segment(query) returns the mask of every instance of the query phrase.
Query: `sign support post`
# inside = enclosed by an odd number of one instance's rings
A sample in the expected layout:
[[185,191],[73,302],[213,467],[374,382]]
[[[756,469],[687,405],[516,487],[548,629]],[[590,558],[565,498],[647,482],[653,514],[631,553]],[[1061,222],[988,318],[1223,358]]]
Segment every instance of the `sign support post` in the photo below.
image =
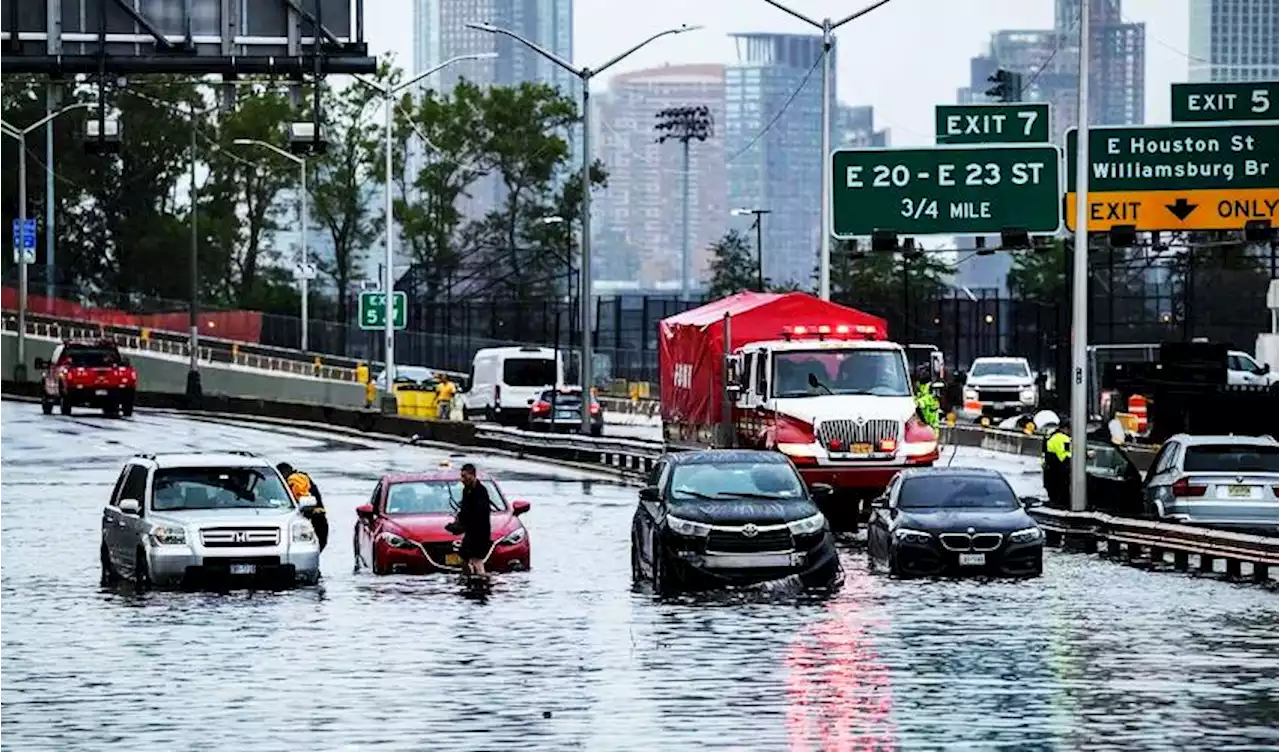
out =
[[1078,126],[1076,184],[1076,222],[1071,284],[1072,318],[1071,329],[1070,434],[1072,442],[1070,469],[1070,505],[1072,511],[1085,511],[1087,507],[1086,490],[1087,426],[1087,392],[1085,378],[1087,364],[1088,312],[1088,223],[1085,219],[1088,211],[1089,155],[1089,124],[1090,12],[1090,2],[1079,3],[1080,49],[1078,75]]

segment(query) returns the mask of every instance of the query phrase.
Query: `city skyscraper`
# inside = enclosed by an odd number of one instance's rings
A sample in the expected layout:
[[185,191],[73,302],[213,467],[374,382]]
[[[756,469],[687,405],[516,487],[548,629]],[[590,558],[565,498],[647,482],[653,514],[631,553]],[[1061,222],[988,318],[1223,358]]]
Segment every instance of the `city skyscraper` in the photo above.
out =
[[[573,0],[414,0],[412,71],[421,72],[460,55],[496,52],[497,58],[463,61],[452,65],[423,82],[420,89],[450,92],[460,79],[465,79],[483,87],[516,85],[523,82],[548,83],[576,101],[580,101],[581,91],[578,78],[526,46],[508,37],[468,28],[467,23],[489,23],[512,31],[568,60],[573,60]],[[472,189],[470,199],[463,202],[461,213],[472,219],[480,219],[503,199],[503,188],[496,178],[481,178]],[[414,143],[410,148],[411,170],[422,164],[424,144]],[[575,128],[567,135],[574,154],[580,154],[580,132]]]
[[597,278],[602,281],[635,282],[638,289],[679,289],[682,246],[682,144],[672,141],[659,145],[654,128],[657,112],[670,107],[707,106],[716,125],[710,139],[690,142],[690,234],[694,289],[705,283],[711,245],[722,236],[729,221],[725,167],[725,142],[721,130],[725,115],[725,66],[717,64],[668,65],[618,75],[611,78],[607,94],[598,96],[596,154],[603,162],[609,177],[607,188],[598,194],[594,224],[599,237]]
[[874,120],[874,108],[870,106],[857,106],[841,104],[836,108],[832,142],[836,148],[852,148],[885,147],[889,146],[889,133],[888,129],[876,130]]
[[1280,78],[1280,6],[1275,0],[1190,0],[1189,49],[1189,80],[1193,82],[1274,81]]
[[[736,62],[725,68],[725,141],[730,207],[767,209],[771,212],[764,220],[762,259],[765,277],[776,284],[792,282],[809,286],[814,278],[821,233],[821,88],[818,62],[823,43],[819,35],[747,33],[731,35],[736,45]],[[835,89],[834,73],[829,97],[834,107]],[[834,45],[832,67],[836,70]]]

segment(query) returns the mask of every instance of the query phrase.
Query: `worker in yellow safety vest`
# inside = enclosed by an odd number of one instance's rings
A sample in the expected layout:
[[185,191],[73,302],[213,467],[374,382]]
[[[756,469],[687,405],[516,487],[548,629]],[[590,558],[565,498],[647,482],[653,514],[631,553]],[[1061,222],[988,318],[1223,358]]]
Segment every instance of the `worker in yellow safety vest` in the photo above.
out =
[[438,410],[437,416],[439,420],[448,420],[450,415],[452,400],[456,391],[456,386],[447,374],[440,374],[436,389],[436,402]]
[[1050,507],[1066,509],[1070,507],[1070,475],[1071,437],[1061,426],[1057,426],[1044,441],[1042,454],[1043,476],[1043,484],[1048,495]]

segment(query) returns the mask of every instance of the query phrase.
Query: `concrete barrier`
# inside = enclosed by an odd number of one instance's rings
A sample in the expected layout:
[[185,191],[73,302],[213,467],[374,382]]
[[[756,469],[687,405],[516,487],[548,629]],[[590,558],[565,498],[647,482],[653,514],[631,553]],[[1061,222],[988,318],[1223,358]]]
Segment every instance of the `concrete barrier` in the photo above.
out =
[[[335,407],[362,408],[365,402],[365,390],[362,384],[241,368],[227,364],[203,362],[199,363],[205,400],[218,397],[231,397],[319,404]],[[122,348],[138,371],[139,391],[143,393],[185,395],[188,363],[184,357]],[[59,341],[51,338],[27,336],[26,360],[31,379],[39,378],[40,373],[33,367],[36,358],[50,359]],[[17,338],[15,332],[4,331],[0,344],[0,360],[5,375],[10,375],[17,358]]]

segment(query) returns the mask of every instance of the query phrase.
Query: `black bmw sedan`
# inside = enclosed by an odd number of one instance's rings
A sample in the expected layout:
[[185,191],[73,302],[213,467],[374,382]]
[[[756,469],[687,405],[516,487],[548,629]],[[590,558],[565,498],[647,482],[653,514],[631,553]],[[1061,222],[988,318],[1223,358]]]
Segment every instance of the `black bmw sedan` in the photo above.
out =
[[868,530],[868,557],[871,568],[887,567],[890,574],[898,576],[974,573],[1032,577],[1042,574],[1044,534],[1025,509],[1040,502],[1033,498],[1020,499],[1000,473],[991,470],[964,468],[921,468],[902,471],[893,479],[882,496],[872,502],[872,515]]
[[[756,584],[796,576],[807,587],[830,588],[841,583],[843,575],[829,526],[791,462],[782,454],[765,451],[710,450],[667,454],[657,463],[640,495],[631,531],[633,577],[637,582],[650,581],[656,593]],[[816,493],[829,493],[831,489],[819,488]]]

